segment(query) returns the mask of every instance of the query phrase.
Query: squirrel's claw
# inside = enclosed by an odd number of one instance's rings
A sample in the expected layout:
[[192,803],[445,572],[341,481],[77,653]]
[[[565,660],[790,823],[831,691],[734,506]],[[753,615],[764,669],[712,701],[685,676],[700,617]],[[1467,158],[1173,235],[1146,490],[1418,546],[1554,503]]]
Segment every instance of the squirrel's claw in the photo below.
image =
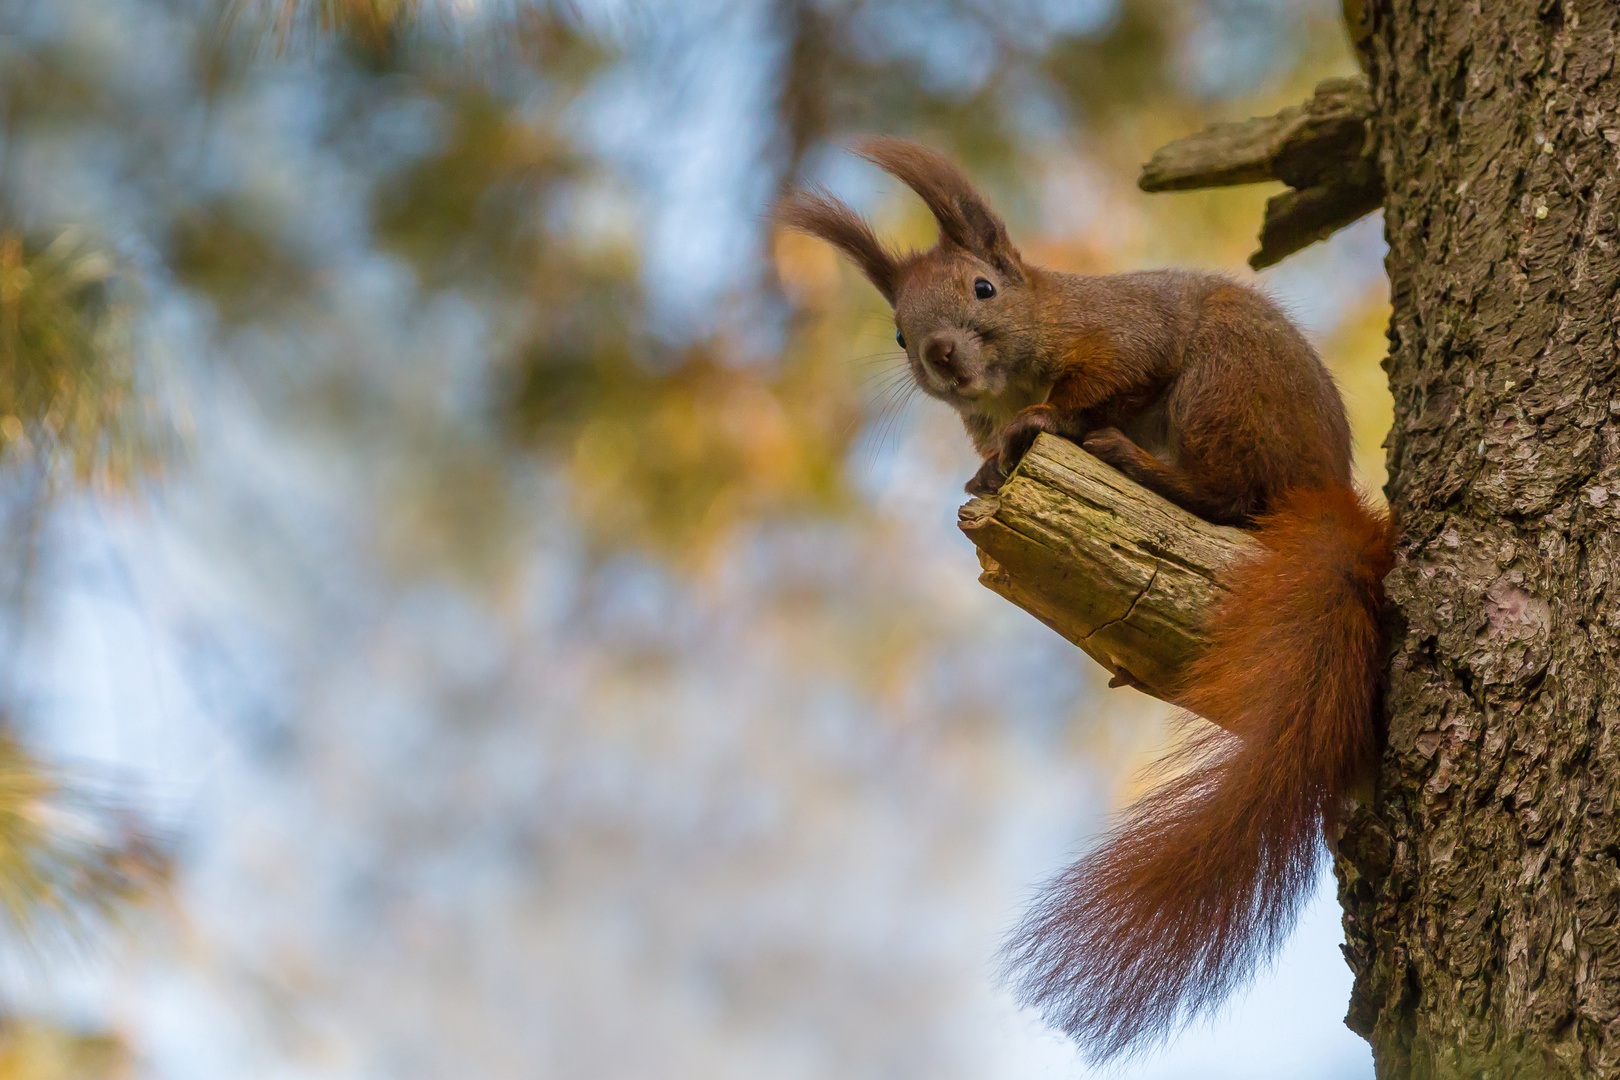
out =
[[966,494],[977,497],[986,497],[996,494],[1006,477],[1000,466],[999,458],[993,455],[986,459],[974,477],[969,480],[965,486]]
[[1108,427],[1096,430],[1087,435],[1081,444],[1086,451],[1104,462],[1119,468],[1123,462],[1130,460],[1136,450],[1135,444],[1117,428]]
[[1122,667],[1115,665],[1113,674],[1108,684],[1109,688],[1129,687],[1146,692],[1145,687],[1134,675]]
[[1051,406],[1045,404],[1028,407],[1016,415],[1002,433],[999,459],[1011,468],[1016,466],[1028,452],[1036,438],[1042,433],[1061,434],[1061,426]]

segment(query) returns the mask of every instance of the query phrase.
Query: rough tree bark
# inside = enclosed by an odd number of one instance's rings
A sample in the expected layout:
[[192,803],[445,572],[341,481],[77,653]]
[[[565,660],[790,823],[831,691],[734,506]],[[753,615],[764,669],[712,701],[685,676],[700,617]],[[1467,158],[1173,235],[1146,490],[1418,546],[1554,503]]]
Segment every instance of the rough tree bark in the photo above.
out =
[[1613,0],[1386,0],[1370,5],[1368,49],[1394,308],[1388,369],[1396,403],[1388,492],[1402,527],[1401,561],[1388,583],[1395,610],[1388,741],[1377,803],[1352,819],[1337,861],[1355,986],[1348,1023],[1372,1041],[1379,1077],[1620,1076],[1620,686],[1613,665],[1620,654],[1620,405],[1615,327],[1620,324],[1619,80],[1614,69],[1620,8]]

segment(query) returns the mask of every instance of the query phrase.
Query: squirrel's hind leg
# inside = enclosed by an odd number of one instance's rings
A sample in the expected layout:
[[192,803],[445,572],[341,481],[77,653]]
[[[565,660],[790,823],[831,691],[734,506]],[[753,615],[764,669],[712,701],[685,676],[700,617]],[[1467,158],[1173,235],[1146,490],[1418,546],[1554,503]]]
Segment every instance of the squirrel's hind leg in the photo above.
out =
[[1207,494],[1192,474],[1164,462],[1142,448],[1117,428],[1104,428],[1093,432],[1084,439],[1082,446],[1087,452],[1109,464],[1134,481],[1175,504],[1215,524],[1245,526],[1250,524],[1251,515],[1231,500]]

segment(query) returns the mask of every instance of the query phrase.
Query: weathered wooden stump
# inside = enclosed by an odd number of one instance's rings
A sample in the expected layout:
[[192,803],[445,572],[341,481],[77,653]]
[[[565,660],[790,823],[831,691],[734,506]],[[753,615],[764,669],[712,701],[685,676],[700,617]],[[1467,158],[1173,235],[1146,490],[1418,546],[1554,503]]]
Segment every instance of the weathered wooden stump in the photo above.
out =
[[1223,592],[1217,580],[1225,567],[1262,549],[1242,530],[1210,524],[1153,494],[1067,440],[1042,435],[995,497],[971,499],[959,512],[960,526],[980,551],[983,584],[1033,614],[1117,675],[1162,700],[1173,701],[1184,665],[1205,645],[1204,625]]

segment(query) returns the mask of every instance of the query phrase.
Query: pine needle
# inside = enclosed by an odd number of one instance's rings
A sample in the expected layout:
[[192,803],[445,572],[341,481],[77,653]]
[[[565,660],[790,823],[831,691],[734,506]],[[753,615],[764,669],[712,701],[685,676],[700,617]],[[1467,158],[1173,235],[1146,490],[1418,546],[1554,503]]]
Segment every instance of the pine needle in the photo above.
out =
[[145,431],[134,415],[133,356],[126,306],[114,300],[114,261],[75,229],[63,230],[44,243],[0,226],[0,462],[42,455],[67,457],[82,480],[96,475],[124,479],[146,452]]
[[102,803],[66,783],[62,776],[23,750],[11,737],[0,734],[0,921],[12,945],[29,954],[42,954],[55,947],[80,945],[96,927],[115,917],[120,910],[146,896],[167,877],[168,857],[132,814]]

